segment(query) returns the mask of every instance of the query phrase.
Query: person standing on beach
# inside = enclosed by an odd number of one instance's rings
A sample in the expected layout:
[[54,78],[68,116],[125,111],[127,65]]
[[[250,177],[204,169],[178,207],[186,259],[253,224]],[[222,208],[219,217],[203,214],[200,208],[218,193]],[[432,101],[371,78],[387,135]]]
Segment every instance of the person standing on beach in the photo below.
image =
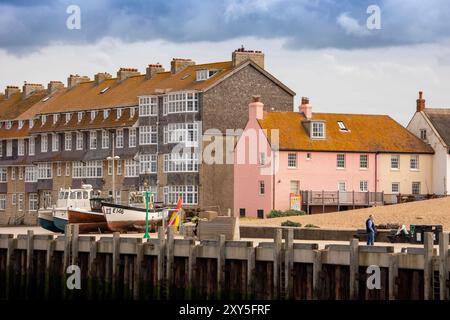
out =
[[367,245],[373,246],[374,245],[375,237],[376,230],[373,218],[373,215],[369,215],[369,217],[366,221],[366,230],[368,237],[367,241]]

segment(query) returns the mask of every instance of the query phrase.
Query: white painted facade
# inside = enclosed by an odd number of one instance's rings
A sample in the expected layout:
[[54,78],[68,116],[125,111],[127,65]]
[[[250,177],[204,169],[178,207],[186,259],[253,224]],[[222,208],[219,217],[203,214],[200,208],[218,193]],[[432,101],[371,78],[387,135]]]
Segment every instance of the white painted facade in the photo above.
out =
[[450,156],[448,151],[448,147],[433,126],[427,117],[424,112],[416,112],[407,127],[408,130],[421,139],[421,130],[426,129],[426,141],[434,149],[435,153],[433,156],[432,171],[432,193],[441,195],[450,194],[449,177],[450,179]]

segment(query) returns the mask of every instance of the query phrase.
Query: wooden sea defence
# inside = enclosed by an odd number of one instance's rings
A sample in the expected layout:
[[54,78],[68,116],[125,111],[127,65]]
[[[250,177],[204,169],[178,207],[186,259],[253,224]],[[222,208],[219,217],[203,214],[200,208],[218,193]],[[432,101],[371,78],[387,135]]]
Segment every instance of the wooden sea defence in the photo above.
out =
[[[31,230],[25,235],[0,235],[0,299],[51,299],[59,300],[118,299],[122,300],[169,299],[242,299],[381,300],[411,299],[424,300],[449,299],[449,234],[445,233],[440,235],[439,253],[433,246],[432,234],[426,234],[424,247],[406,247],[400,252],[395,252],[392,246],[379,246],[371,247],[360,245],[355,238],[347,245],[329,245],[320,250],[317,243],[294,243],[293,229],[274,229],[273,242],[227,241],[224,235],[219,235],[216,240],[195,241],[189,238],[177,239],[169,228],[166,235],[160,228],[158,238],[145,241],[139,238],[132,238],[116,233],[111,237],[80,236],[76,225],[67,227],[66,235],[55,237],[51,235],[34,235]],[[369,271],[379,267],[379,289],[366,285],[373,273]],[[68,289],[67,283],[74,283],[73,265],[79,267],[80,289]]]

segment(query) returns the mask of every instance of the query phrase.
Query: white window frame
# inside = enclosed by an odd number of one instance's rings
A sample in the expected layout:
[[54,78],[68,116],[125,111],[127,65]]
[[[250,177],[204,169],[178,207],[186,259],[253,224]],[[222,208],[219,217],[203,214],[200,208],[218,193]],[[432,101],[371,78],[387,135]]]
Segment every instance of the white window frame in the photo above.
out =
[[83,162],[79,161],[74,161],[72,164],[72,178],[78,179],[81,178],[102,178],[103,176],[103,164],[101,160],[94,160],[90,161]]
[[152,116],[157,116],[158,114],[158,97],[156,96],[144,96],[139,98],[139,117]]
[[[391,162],[390,160],[391,165],[389,166],[391,166],[391,170],[400,170],[400,155],[391,155]],[[396,164],[396,166],[392,166],[394,165],[395,162]]]
[[25,154],[25,140],[23,139],[18,139],[18,156],[24,156]]
[[361,180],[359,186],[360,193],[361,192],[368,192],[368,181],[366,180]]
[[198,205],[198,185],[172,185],[164,187],[164,204],[176,204],[180,195],[182,198],[183,205]]
[[137,139],[137,129],[135,128],[129,128],[129,140],[128,147],[136,147]]
[[178,144],[181,143],[188,147],[197,147],[199,143],[199,122],[191,122],[189,123],[170,123],[164,127],[164,141],[163,139],[164,144],[169,144],[174,143]]
[[6,147],[6,155],[7,157],[11,157],[13,152],[12,144],[12,140],[7,140]]
[[61,162],[57,162],[57,171],[56,169],[57,175],[58,177],[62,175],[62,166]]
[[297,194],[301,193],[300,192],[300,181],[298,180],[291,180],[290,183],[290,193]]
[[260,180],[259,182],[258,180],[258,193],[260,196],[264,196],[265,194],[265,182],[264,180]]
[[11,180],[16,180],[16,167],[11,167]]
[[123,148],[124,146],[124,130],[122,129],[117,129],[116,132],[116,148]]
[[336,168],[340,170],[345,169],[346,167],[346,157],[345,153],[338,153],[336,156]]
[[311,122],[311,138],[314,139],[323,139],[326,137],[325,130],[325,123],[323,122]]
[[38,194],[36,193],[29,193],[29,207],[28,205],[29,211],[33,211],[33,212],[38,210]]
[[6,167],[2,167],[1,169],[0,167],[0,182],[3,183],[7,183],[8,181],[8,176],[7,169]]
[[199,172],[199,158],[197,153],[193,152],[194,153],[170,153],[164,155],[164,173],[189,172]]
[[[391,185],[391,192],[394,194],[399,194],[400,192],[400,183],[398,182],[392,182]],[[397,188],[396,192],[394,189],[394,185],[396,185],[396,190]]]
[[2,193],[4,194],[0,194],[0,211],[5,211],[6,209],[6,194]]
[[157,127],[155,126],[140,126],[139,129],[139,144],[142,145],[156,145],[158,141],[157,136]]
[[48,135],[46,134],[42,134],[41,137],[41,152],[44,153],[48,151]]
[[59,134],[55,133],[52,133],[52,152],[58,152],[60,148],[59,147],[59,142],[60,144],[59,138]]
[[72,132],[65,132],[64,136],[65,142],[65,150],[67,151],[71,151],[72,147]]
[[139,175],[139,166],[138,162],[132,159],[126,159],[125,162],[125,177],[138,177]]
[[139,173],[142,174],[153,174],[157,173],[157,155],[155,154],[141,154],[139,157]]
[[84,146],[84,136],[83,132],[76,132],[76,150],[83,150]]
[[[411,185],[411,193],[414,195],[420,195],[421,193],[421,182],[419,181],[413,181]],[[417,193],[416,191],[417,189]]]
[[53,178],[52,173],[52,164],[47,162],[48,163],[43,162],[45,163],[38,163],[37,168],[38,166],[38,179],[40,180],[47,179],[51,179]]
[[34,136],[30,136],[29,139],[29,150],[28,152],[30,156],[34,156],[35,154],[35,138]]
[[110,147],[110,139],[109,132],[106,130],[102,130],[102,149],[109,149]]
[[369,166],[369,158],[367,154],[361,154],[359,158],[359,164],[360,170],[368,170]]
[[24,209],[24,193],[18,193],[17,200],[17,210],[19,211],[23,211]]
[[411,155],[410,160],[410,170],[413,171],[418,171],[419,169],[419,155]]
[[71,170],[71,164],[70,162],[66,162],[65,165],[65,176],[70,176]]
[[296,169],[297,167],[297,153],[291,153],[293,152],[289,153],[288,154],[288,165],[287,163],[288,169]]
[[38,181],[38,167],[36,166],[27,166],[25,169],[25,182],[28,182],[33,183]]
[[77,116],[78,123],[82,121],[83,116],[83,112],[79,112],[78,111]]
[[89,131],[89,146],[90,150],[94,150],[97,149],[98,144],[97,143],[97,131],[95,130],[91,131]]
[[163,115],[171,114],[184,113],[193,113],[198,112],[199,108],[199,95],[197,92],[189,91],[179,92],[170,93],[164,96],[163,101]]
[[116,111],[116,119],[120,119],[122,116],[123,112],[123,108],[117,108]]

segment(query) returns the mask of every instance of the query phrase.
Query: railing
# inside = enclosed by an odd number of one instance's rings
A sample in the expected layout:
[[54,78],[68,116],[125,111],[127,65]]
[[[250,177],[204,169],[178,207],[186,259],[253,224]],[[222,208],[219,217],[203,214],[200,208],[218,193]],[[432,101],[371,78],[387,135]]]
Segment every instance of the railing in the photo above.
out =
[[384,192],[358,192],[350,191],[352,192],[332,191],[301,191],[302,197],[302,201],[304,205],[311,205],[334,206],[363,206],[382,205],[384,202]]

